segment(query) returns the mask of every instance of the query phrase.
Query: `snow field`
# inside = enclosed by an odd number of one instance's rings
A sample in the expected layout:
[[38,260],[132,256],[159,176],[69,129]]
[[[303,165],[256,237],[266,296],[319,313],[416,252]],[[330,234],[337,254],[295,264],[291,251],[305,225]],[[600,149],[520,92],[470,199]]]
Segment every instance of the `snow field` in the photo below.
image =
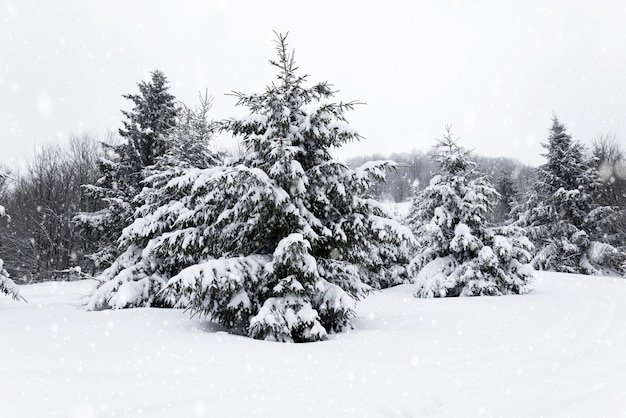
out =
[[623,279],[547,273],[539,273],[533,294],[522,296],[428,299],[414,299],[415,285],[402,285],[373,294],[359,303],[353,331],[332,336],[326,342],[303,344],[270,343],[230,334],[205,319],[191,318],[183,311],[150,308],[89,312],[78,307],[96,283],[88,281],[20,286],[28,304],[0,297],[0,329],[4,338],[0,348],[0,401],[3,417],[64,417],[329,416],[380,417],[432,416],[443,417],[476,416],[615,417],[626,416],[626,326],[626,283]]

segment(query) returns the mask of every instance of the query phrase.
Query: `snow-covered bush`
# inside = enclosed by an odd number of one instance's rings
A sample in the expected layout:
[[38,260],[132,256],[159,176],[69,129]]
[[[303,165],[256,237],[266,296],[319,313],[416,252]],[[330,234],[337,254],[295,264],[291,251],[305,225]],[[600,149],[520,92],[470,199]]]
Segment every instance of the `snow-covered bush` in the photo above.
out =
[[348,125],[344,115],[355,103],[332,103],[333,92],[325,82],[305,89],[306,77],[296,75],[293,54],[288,53],[285,37],[279,34],[277,44],[278,60],[271,63],[279,69],[278,82],[271,85],[262,93],[249,95],[237,93],[238,104],[249,108],[250,116],[223,121],[222,129],[241,139],[246,155],[216,168],[192,171],[170,181],[168,187],[180,190],[180,208],[175,211],[174,228],[160,237],[152,250],[154,254],[173,253],[180,257],[205,258],[173,275],[162,293],[163,299],[176,306],[184,307],[252,337],[280,341],[315,341],[348,327],[357,301],[373,286],[379,287],[407,280],[408,243],[412,238],[411,232],[392,219],[385,208],[369,197],[373,186],[383,179],[386,169],[394,167],[392,162],[369,163],[354,169],[332,159],[330,149],[360,138]]
[[2,259],[0,259],[0,292],[6,295],[11,297],[16,300],[23,299],[20,295],[19,289],[12,279],[11,280],[7,272],[4,268],[4,263]]
[[[4,261],[0,258],[0,292],[6,295],[11,297],[16,300],[23,299],[20,295],[19,289],[15,283],[10,278],[8,272],[4,268]],[[6,216],[4,207],[0,204],[0,217]]]
[[597,172],[593,167],[589,158],[585,156],[584,147],[567,134],[564,127],[555,116],[547,143],[542,144],[547,150],[546,156],[547,162],[539,167],[536,181],[528,199],[525,210],[520,213],[517,224],[527,229],[528,236],[533,240],[537,251],[533,259],[533,266],[539,269],[572,273],[595,274],[614,274],[620,270],[620,266],[626,259],[626,254],[618,246],[623,245],[618,238],[623,231],[615,231],[619,214],[616,208],[600,205],[597,200],[601,183]]
[[418,286],[416,297],[429,297],[517,294],[528,293],[534,270],[528,265],[533,247],[521,228],[510,226],[497,228],[489,227],[487,220],[498,194],[486,178],[477,172],[476,164],[468,159],[469,151],[459,147],[453,138],[449,126],[445,135],[437,144],[434,156],[440,167],[440,173],[431,180],[430,185],[413,196],[408,221],[417,239],[417,252],[412,262],[416,273],[415,282]]

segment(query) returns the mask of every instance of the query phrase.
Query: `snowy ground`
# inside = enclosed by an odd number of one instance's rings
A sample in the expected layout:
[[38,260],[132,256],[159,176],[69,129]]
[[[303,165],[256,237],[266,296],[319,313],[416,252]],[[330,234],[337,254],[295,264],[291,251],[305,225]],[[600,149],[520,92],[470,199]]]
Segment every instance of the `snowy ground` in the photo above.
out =
[[531,295],[521,296],[425,300],[412,298],[412,285],[402,286],[374,294],[359,305],[356,329],[320,343],[288,344],[262,342],[228,334],[203,319],[191,319],[182,311],[151,309],[87,312],[77,307],[94,282],[48,283],[20,287],[29,304],[0,297],[0,417],[90,417],[299,416],[316,417],[523,416],[536,417],[579,416],[583,417],[626,416],[626,280],[541,273]]

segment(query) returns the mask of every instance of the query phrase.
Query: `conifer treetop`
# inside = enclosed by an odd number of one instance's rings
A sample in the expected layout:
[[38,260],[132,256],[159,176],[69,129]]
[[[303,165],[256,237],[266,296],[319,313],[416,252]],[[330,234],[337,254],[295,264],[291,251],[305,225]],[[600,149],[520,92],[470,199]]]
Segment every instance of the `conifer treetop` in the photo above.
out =
[[[328,148],[340,146],[348,142],[358,140],[362,137],[348,125],[345,116],[345,111],[353,110],[359,102],[355,101],[334,103],[330,101],[335,93],[327,82],[321,82],[307,88],[304,84],[309,75],[297,75],[298,68],[295,63],[295,53],[288,50],[287,35],[276,33],[276,49],[279,60],[269,60],[270,64],[278,69],[278,83],[272,82],[263,93],[250,94],[234,91],[231,94],[238,98],[237,105],[249,107],[250,116],[242,119],[230,119],[220,126],[224,130],[231,131],[233,135],[242,137],[242,143],[249,153],[247,163],[257,166],[252,160],[266,153],[271,144],[278,142],[282,151],[296,153],[297,159],[307,167],[313,166],[322,161],[332,160]],[[278,152],[274,151],[274,160]]]
[[157,69],[151,73],[151,78],[149,82],[144,81],[138,82],[139,94],[126,94],[121,97],[133,102],[134,106],[131,111],[121,111],[127,120],[123,121],[123,128],[119,129],[120,136],[128,140],[129,156],[132,164],[136,170],[140,170],[155,163],[158,156],[163,155],[166,150],[164,139],[177,124],[178,109],[176,105],[176,98],[170,93],[167,79],[163,72]]
[[538,189],[546,193],[552,193],[561,188],[565,190],[576,190],[580,185],[580,177],[584,175],[589,168],[588,163],[585,158],[583,146],[578,142],[573,140],[571,136],[566,132],[566,127],[561,123],[555,114],[552,119],[552,125],[547,142],[540,144],[548,151],[543,156],[547,159],[546,163],[539,167],[540,177],[544,180]]
[[458,146],[459,137],[454,138],[451,125],[445,125],[445,132],[442,139],[436,139],[434,158],[445,173],[456,174],[473,171],[478,165],[467,158],[472,151]]

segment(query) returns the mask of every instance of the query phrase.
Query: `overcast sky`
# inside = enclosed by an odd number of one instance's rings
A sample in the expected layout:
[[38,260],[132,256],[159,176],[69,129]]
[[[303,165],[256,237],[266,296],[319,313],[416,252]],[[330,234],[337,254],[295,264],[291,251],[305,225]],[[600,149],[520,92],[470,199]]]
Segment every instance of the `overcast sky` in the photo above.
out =
[[162,69],[171,82],[171,93],[189,105],[197,104],[198,92],[206,89],[214,98],[213,117],[217,119],[240,113],[233,97],[224,95],[230,91],[259,92],[276,77],[267,60],[274,58],[273,31],[289,32],[289,45],[296,50],[296,61],[303,73],[310,74],[310,82],[329,81],[338,91],[338,99],[366,102],[349,115],[349,123],[366,138],[335,153],[338,157],[429,149],[450,123],[463,145],[483,155],[513,157],[534,165],[542,163],[540,142],[545,140],[553,112],[557,114],[575,138],[587,143],[601,134],[616,135],[623,148],[626,144],[626,1],[392,1],[190,1],[0,1],[0,162],[11,164],[30,158],[37,147],[84,131],[100,137],[121,127],[121,110],[130,106],[120,95],[137,92],[136,84],[156,68]]

